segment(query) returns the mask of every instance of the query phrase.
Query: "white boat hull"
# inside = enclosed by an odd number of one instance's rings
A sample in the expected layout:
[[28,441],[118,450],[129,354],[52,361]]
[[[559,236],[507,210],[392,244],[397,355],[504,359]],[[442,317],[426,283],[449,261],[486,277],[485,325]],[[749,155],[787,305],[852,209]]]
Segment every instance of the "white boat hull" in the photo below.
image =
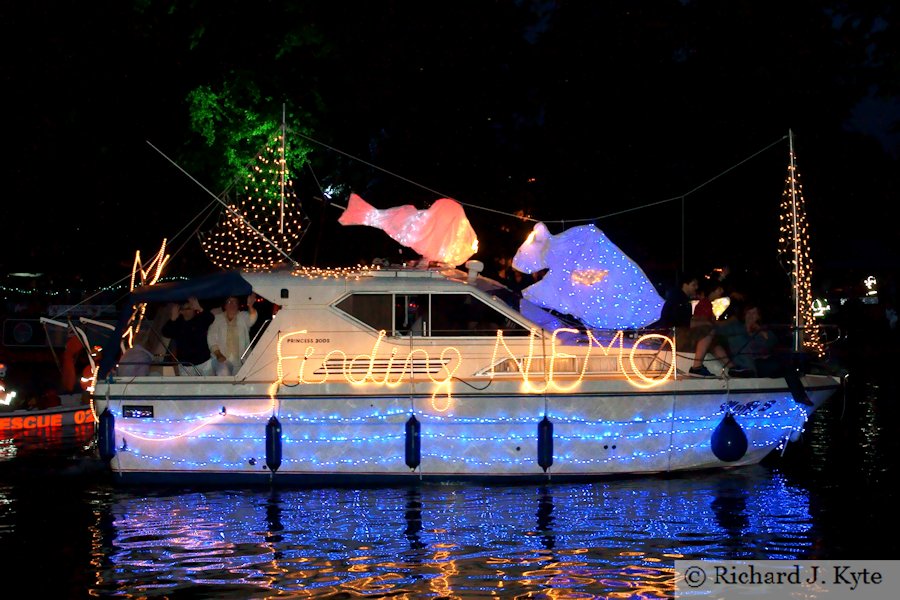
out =
[[[427,395],[366,393],[365,386],[327,385],[327,395],[294,395],[302,386],[281,390],[273,399],[261,385],[210,384],[200,396],[195,383],[179,380],[192,395],[179,397],[177,384],[143,385],[120,396],[112,385],[107,399],[97,400],[99,413],[108,407],[114,420],[110,465],[117,479],[128,482],[214,482],[249,483],[331,481],[496,478],[529,480],[585,478],[609,475],[651,473],[754,464],[801,432],[808,416],[840,386],[834,377],[810,376],[802,378],[811,406],[796,401],[782,379],[722,380],[721,389],[709,390],[709,380],[681,379],[652,390],[636,390],[618,381],[605,381],[604,392],[590,392],[586,383],[577,394],[520,394],[512,382],[493,383],[490,395],[457,391],[452,397]],[[729,409],[747,437],[747,448],[740,458],[723,461],[713,452],[711,438]],[[545,415],[552,425],[552,462],[546,470],[538,463],[538,425]],[[413,414],[420,427],[420,454],[410,457],[407,453],[407,422]],[[266,425],[274,415],[281,428],[276,458],[266,439]]]

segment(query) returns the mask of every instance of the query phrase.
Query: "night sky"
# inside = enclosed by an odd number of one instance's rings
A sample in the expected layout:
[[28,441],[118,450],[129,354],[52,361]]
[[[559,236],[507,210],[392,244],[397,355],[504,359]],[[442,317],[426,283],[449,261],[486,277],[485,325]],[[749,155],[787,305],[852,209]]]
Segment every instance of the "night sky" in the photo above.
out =
[[135,250],[152,255],[163,237],[174,239],[171,275],[211,271],[190,225],[212,198],[147,143],[151,143],[205,185],[213,184],[198,134],[192,131],[187,96],[192,89],[253,80],[261,92],[260,107],[288,105],[309,113],[314,140],[313,169],[298,173],[300,196],[311,222],[295,257],[303,264],[352,264],[399,251],[384,233],[337,225],[339,210],[312,199],[320,182],[343,184],[381,208],[411,203],[421,207],[443,195],[461,200],[486,250],[475,257],[489,262],[499,226],[521,227],[514,219],[479,207],[510,213],[522,208],[557,232],[570,225],[595,222],[658,283],[670,282],[683,259],[689,269],[701,271],[724,263],[786,283],[777,266],[776,242],[779,206],[788,160],[787,132],[792,130],[807,205],[818,286],[834,285],[868,271],[890,274],[898,263],[898,63],[897,7],[893,2],[747,1],[592,2],[502,1],[152,2],[140,1],[5,3],[1,9],[6,143],[2,274],[25,270],[49,273],[61,283],[79,279],[87,286],[111,283],[129,274]]

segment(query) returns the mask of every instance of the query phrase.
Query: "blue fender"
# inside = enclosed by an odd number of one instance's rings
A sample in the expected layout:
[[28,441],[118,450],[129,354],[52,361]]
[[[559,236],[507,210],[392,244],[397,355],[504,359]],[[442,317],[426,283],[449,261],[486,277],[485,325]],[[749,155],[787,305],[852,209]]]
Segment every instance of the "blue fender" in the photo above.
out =
[[267,423],[265,428],[266,440],[265,444],[266,460],[266,465],[274,474],[281,465],[282,459],[282,428],[280,423],[277,418],[273,415]]
[[711,436],[711,449],[715,456],[724,462],[734,462],[740,460],[746,453],[748,446],[748,441],[745,433],[731,412],[727,412],[720,423],[713,432]]
[[412,414],[405,425],[405,463],[411,469],[415,469],[421,464],[421,426],[418,420]]
[[539,422],[538,427],[537,452],[537,460],[540,467],[546,472],[549,467],[553,465],[553,424],[545,415],[542,421]]
[[116,455],[115,437],[115,417],[107,406],[99,416],[98,433],[98,447],[101,460],[108,461]]

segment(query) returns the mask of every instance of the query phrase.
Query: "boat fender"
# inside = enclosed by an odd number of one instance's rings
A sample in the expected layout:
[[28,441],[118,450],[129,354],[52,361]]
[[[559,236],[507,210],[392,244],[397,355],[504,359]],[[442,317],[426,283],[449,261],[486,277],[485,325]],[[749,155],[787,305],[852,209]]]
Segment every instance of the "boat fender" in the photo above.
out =
[[115,417],[107,406],[99,416],[98,433],[98,447],[100,456],[103,461],[108,461],[115,456],[116,452],[115,439]]
[[539,422],[538,427],[537,452],[537,458],[539,466],[546,472],[553,463],[553,424],[545,415],[542,421]]
[[277,418],[273,415],[267,423],[265,429],[266,439],[265,443],[266,461],[266,465],[272,473],[276,472],[281,465],[282,459],[282,428],[280,423]]
[[741,459],[746,453],[748,446],[748,441],[745,433],[731,412],[728,412],[713,432],[711,436],[711,448],[715,456],[724,462],[733,462]]
[[407,421],[405,425],[405,462],[408,467],[413,470],[417,468],[421,462],[421,425],[413,414]]
[[813,402],[809,398],[797,372],[788,368],[785,374],[785,379],[792,396],[797,403],[808,406],[812,406]]

